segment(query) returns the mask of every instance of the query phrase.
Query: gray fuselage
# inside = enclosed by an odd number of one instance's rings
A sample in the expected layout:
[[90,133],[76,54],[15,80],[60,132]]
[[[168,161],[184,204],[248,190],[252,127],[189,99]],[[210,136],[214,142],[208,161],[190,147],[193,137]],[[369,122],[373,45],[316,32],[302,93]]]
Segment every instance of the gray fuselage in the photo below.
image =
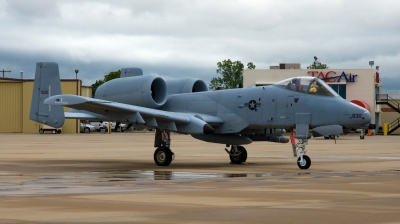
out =
[[[288,90],[272,84],[271,86],[253,87],[238,89],[170,95],[165,105],[160,108],[160,110],[188,113],[193,113],[206,114],[220,117],[224,120],[224,124],[218,127],[215,132],[218,133],[239,133],[244,130],[254,130],[266,128],[294,128],[296,123],[303,122],[308,123],[310,128],[327,125],[337,124],[347,128],[356,128],[370,123],[370,114],[367,110],[349,102],[338,96],[328,96],[316,95]],[[304,114],[307,114],[305,122],[301,120]]]

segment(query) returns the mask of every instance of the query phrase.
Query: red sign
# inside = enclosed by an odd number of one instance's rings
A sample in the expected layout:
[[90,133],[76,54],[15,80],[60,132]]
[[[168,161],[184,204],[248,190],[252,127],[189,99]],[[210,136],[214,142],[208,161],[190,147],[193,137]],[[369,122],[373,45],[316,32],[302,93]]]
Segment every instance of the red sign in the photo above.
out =
[[335,71],[329,71],[324,74],[324,73],[322,70],[321,72],[317,71],[308,71],[307,75],[308,74],[311,74],[313,78],[314,77],[320,78],[322,80],[328,83],[341,82],[342,79],[346,81],[344,82],[355,82],[355,77],[356,79],[357,75],[352,75],[351,73],[347,74],[344,71],[338,76]]

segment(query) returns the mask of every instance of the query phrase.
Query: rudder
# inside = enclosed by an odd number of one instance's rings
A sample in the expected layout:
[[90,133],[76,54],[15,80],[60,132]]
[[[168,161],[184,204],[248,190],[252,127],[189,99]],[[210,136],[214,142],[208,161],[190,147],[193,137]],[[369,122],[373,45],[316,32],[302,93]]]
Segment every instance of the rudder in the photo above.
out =
[[30,115],[29,119],[57,128],[61,127],[64,123],[65,119],[63,106],[57,106],[47,105],[43,104],[44,100],[51,96],[56,95],[61,95],[61,88],[59,71],[58,64],[53,62],[38,62],[36,65],[36,69],[34,83],[31,105]]

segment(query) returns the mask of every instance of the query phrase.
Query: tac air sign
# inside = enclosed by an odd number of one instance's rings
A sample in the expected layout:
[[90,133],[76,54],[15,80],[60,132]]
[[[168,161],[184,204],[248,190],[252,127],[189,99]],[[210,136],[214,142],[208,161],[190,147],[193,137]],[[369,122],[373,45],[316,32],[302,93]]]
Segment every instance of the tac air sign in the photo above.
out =
[[319,72],[320,71],[308,71],[307,75],[308,74],[311,74],[312,77],[316,77],[319,78],[328,83],[345,82],[355,82],[356,80],[357,75],[352,75],[351,73],[347,73],[347,75],[344,70],[340,75],[334,71],[329,71],[324,73],[323,71]]

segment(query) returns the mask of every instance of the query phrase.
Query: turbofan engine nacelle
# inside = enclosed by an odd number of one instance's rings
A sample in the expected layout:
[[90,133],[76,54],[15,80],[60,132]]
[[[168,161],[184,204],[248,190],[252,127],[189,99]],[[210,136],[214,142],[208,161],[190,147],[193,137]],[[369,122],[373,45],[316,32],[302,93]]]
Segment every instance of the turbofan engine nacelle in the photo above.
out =
[[179,79],[175,79],[165,80],[166,83],[168,88],[168,93],[169,95],[173,94],[190,93],[197,92],[208,91],[208,88],[205,82],[202,80],[194,78],[177,78]]
[[164,105],[167,99],[168,90],[165,82],[162,78],[155,76],[136,76],[134,77],[130,77],[114,79],[107,82],[98,87],[95,94],[95,98],[133,105],[151,108],[156,108],[160,107]]

